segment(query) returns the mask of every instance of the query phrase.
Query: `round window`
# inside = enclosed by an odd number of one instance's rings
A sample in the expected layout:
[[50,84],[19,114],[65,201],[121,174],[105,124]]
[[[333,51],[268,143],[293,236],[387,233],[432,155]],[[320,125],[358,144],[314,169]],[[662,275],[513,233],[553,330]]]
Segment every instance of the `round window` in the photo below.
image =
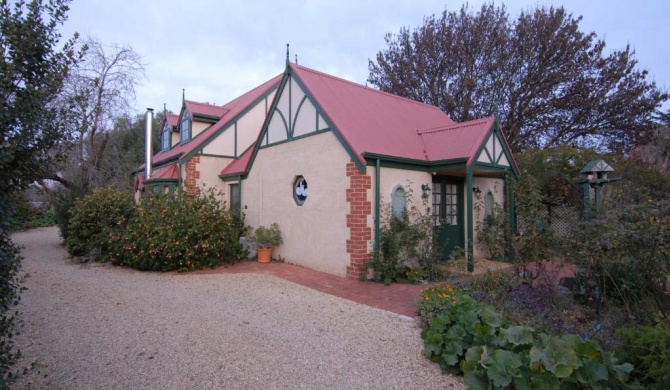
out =
[[308,185],[306,180],[301,176],[297,176],[294,181],[293,188],[293,196],[295,201],[297,205],[302,206],[306,200],[308,195]]

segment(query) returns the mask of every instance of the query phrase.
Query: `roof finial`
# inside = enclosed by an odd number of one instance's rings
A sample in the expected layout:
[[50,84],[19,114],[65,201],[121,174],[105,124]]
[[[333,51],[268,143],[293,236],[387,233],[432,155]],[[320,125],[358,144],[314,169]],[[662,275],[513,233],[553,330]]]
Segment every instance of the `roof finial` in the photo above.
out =
[[288,66],[289,60],[289,43],[287,43],[286,46],[286,62]]
[[298,65],[298,56],[296,52],[295,57],[295,64]]
[[185,102],[185,90],[183,87],[182,92],[182,101]]
[[166,103],[164,103],[164,107],[163,112],[165,116],[167,114]]

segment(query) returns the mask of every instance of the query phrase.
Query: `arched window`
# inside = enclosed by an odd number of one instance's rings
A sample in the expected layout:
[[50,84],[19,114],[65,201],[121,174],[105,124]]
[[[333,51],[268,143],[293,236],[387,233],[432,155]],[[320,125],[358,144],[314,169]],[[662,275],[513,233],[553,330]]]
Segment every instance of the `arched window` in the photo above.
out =
[[398,218],[402,218],[405,212],[406,208],[406,191],[402,186],[398,185],[394,189],[392,193],[392,212],[394,217]]
[[489,217],[493,213],[494,201],[494,197],[491,191],[487,191],[487,192],[485,196],[485,217]]

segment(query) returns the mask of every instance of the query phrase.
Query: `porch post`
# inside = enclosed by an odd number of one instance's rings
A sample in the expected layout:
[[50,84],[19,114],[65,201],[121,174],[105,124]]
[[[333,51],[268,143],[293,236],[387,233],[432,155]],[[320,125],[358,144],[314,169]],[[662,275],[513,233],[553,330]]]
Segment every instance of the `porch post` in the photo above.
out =
[[473,235],[474,231],[473,220],[473,196],[472,192],[473,184],[473,172],[472,165],[466,169],[466,187],[465,191],[466,195],[466,213],[467,217],[466,242],[466,248],[467,268],[468,272],[474,272],[473,246]]
[[375,255],[378,256],[380,249],[380,240],[379,236],[380,232],[380,160],[376,158],[375,171],[375,208],[374,231],[374,245]]

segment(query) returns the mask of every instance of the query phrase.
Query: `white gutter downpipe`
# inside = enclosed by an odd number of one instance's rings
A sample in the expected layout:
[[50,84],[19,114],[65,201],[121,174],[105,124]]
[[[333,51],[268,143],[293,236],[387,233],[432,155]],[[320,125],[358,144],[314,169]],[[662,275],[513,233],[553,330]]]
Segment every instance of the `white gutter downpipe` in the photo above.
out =
[[146,124],[145,127],[145,179],[149,180],[152,174],[152,157],[153,153],[152,148],[152,130],[153,108],[147,108],[145,119]]

